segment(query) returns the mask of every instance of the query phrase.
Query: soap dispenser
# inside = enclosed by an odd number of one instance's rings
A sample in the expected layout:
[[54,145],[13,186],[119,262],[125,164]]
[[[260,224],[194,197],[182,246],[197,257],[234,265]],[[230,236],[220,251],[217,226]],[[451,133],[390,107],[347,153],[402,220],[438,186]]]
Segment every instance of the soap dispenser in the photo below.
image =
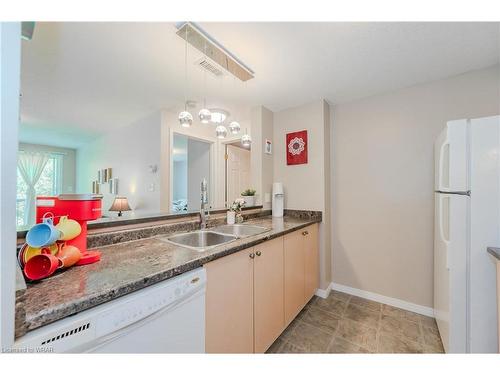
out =
[[274,182],[272,188],[272,216],[275,217],[283,217],[284,209],[284,195],[283,184],[279,182]]

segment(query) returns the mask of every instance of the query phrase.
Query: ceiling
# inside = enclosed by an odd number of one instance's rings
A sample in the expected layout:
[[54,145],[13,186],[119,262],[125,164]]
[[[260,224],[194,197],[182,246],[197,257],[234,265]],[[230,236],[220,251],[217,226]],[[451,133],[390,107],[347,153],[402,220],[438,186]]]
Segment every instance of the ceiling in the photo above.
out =
[[22,41],[22,125],[29,135],[38,139],[44,133],[49,140],[56,137],[55,133],[68,134],[75,146],[99,134],[127,125],[161,108],[176,110],[182,106],[187,86],[187,98],[201,103],[206,90],[207,106],[227,108],[237,120],[248,118],[250,107],[261,104],[276,111],[323,98],[334,104],[341,103],[490,66],[499,63],[500,47],[500,23],[202,23],[198,24],[255,72],[255,78],[244,83],[227,76],[221,80],[208,75],[204,90],[204,73],[192,63],[202,56],[192,48],[188,49],[188,86],[184,77],[184,41],[175,34],[175,23],[37,23],[32,41]]

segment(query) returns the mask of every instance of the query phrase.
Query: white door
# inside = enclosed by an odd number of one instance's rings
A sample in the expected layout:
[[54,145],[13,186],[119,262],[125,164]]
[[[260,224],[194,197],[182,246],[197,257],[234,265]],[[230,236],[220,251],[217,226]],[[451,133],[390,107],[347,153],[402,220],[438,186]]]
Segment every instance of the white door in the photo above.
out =
[[242,191],[250,187],[250,151],[231,145],[227,145],[227,199],[228,204],[230,204],[237,198],[239,198]]

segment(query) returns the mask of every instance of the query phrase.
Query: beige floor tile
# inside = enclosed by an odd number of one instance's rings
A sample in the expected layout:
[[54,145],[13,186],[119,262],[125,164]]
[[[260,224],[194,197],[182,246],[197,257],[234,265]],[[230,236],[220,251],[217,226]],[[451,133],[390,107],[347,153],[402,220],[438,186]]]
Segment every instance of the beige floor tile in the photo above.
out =
[[339,337],[352,343],[362,347],[370,351],[376,351],[377,333],[377,329],[372,327],[366,326],[354,321],[344,318],[339,322],[339,326],[337,331],[335,335],[336,338]]
[[403,314],[403,319],[416,323],[420,323],[422,315],[415,313],[410,311],[402,310]]
[[361,307],[376,311],[380,311],[382,307],[382,304],[377,302],[365,299],[360,297],[354,296],[352,296],[349,301],[349,304],[354,304]]
[[379,321],[381,316],[379,311],[375,311],[370,309],[364,308],[354,304],[350,303],[347,307],[345,312],[344,317],[366,325],[371,327],[378,328]]
[[346,308],[347,304],[346,302],[337,299],[333,297],[329,296],[329,297],[325,299],[321,298],[317,298],[311,306],[314,306],[321,309],[334,314],[340,317],[342,317]]
[[423,334],[421,330],[420,324],[406,320],[403,319],[401,323],[401,334],[405,337],[413,341],[419,342],[423,342]]
[[382,304],[381,310],[383,315],[389,316],[397,318],[402,318],[403,316],[404,310],[391,306],[390,305]]
[[344,339],[339,337],[335,337],[328,348],[328,353],[348,354],[353,353],[371,353],[366,349],[360,346],[352,343]]
[[401,337],[384,333],[380,333],[378,340],[377,353],[423,353],[423,349],[422,344],[415,342],[405,340]]
[[322,353],[326,351],[333,337],[332,335],[309,324],[303,322],[299,322],[298,324],[288,337],[286,341],[295,346],[302,349],[307,352],[312,353]]
[[285,341],[284,341],[282,345],[280,347],[278,353],[281,354],[294,354],[307,353],[304,348],[301,348],[289,342]]
[[429,329],[428,327],[424,327],[423,338],[423,342],[426,347],[435,352],[444,352],[444,350],[441,339],[438,333],[437,334],[432,330],[434,329]]
[[431,328],[437,331],[438,329],[435,319],[433,318],[422,315],[420,315],[420,320],[423,326],[426,327]]
[[327,312],[313,306],[301,317],[301,321],[308,323],[329,333],[333,334],[337,329],[340,318],[333,314]]
[[329,295],[329,297],[330,297],[340,300],[344,302],[348,302],[352,295],[338,291],[332,290]]
[[390,315],[385,315],[384,311],[381,316],[380,325],[380,331],[383,332],[391,334],[399,334],[401,330],[402,319],[399,317],[394,316]]
[[274,354],[279,352],[279,350],[284,342],[281,338],[279,338],[268,348],[269,349],[265,352],[269,354]]

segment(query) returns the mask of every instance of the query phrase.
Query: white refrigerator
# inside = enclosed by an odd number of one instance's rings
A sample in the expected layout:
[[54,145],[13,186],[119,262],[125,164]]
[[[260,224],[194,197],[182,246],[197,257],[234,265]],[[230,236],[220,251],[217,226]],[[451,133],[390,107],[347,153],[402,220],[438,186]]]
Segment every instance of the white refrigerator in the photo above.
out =
[[435,205],[434,258],[434,313],[446,353],[481,353],[498,352],[495,263],[487,252],[487,246],[500,246],[500,115],[480,119],[449,121],[435,143]]

